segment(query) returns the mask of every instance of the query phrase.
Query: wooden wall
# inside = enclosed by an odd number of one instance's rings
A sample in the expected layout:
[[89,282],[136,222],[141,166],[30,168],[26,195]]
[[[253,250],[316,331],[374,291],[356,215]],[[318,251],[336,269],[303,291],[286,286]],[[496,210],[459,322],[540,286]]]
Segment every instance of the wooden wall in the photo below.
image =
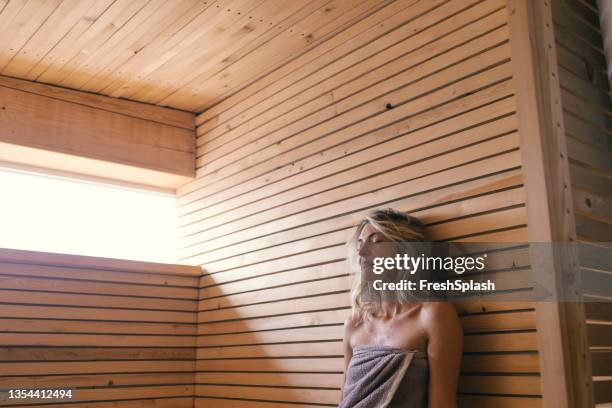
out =
[[132,184],[171,191],[193,179],[195,168],[195,139],[194,134],[195,116],[191,113],[66,89],[0,76],[0,165],[21,168],[25,166],[40,171],[64,174],[81,178],[95,178],[116,183]]
[[[203,265],[206,272],[200,283],[196,387],[197,407],[285,407],[336,406],[343,367],[341,344],[342,323],[348,312],[348,285],[344,243],[364,213],[378,207],[395,207],[423,218],[433,239],[512,242],[527,241],[526,217],[509,38],[508,14],[504,0],[393,1],[212,107],[198,117],[197,179],[178,190],[183,261]],[[462,407],[540,407],[542,402],[533,304],[527,303],[496,303],[484,301],[457,304],[466,335],[460,389]]]
[[[588,243],[597,251],[596,241],[612,243],[612,178],[611,141],[610,134],[612,130],[610,90],[606,72],[606,60],[603,52],[604,48],[597,9],[596,1],[554,0],[552,6],[564,122],[569,160],[577,238],[584,243]],[[602,270],[600,265],[587,264],[583,257],[581,261],[583,283],[587,292],[587,301],[600,300],[596,303],[587,303],[586,311],[588,339],[592,358],[593,382],[595,404],[612,403],[612,303],[600,302],[606,298],[610,299],[610,294],[597,289],[612,286],[611,270]]]
[[[69,388],[75,390],[74,399],[63,404],[53,404],[54,407],[95,408],[118,407],[193,407],[197,283],[201,271],[199,267],[171,265],[1,249],[0,254],[0,389],[46,387]],[[0,405],[7,406],[26,404],[42,404],[45,400],[8,400],[1,398]]]

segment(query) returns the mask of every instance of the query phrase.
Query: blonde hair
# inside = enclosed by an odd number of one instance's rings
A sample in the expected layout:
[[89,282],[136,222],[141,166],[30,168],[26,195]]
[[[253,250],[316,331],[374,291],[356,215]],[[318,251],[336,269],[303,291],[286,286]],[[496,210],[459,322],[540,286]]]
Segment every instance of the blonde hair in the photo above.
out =
[[[357,251],[357,241],[364,227],[369,224],[378,232],[391,241],[400,243],[405,242],[425,242],[424,224],[417,218],[390,208],[375,210],[367,214],[357,227],[354,234],[347,243],[348,256],[347,257],[351,271],[352,282],[351,289],[351,302],[353,319],[356,323],[364,319],[364,315],[376,312],[381,307],[380,301],[372,300],[364,301],[361,269],[358,260]],[[414,300],[409,294],[401,290],[397,295],[397,302]],[[370,292],[366,298],[375,299],[380,296],[380,292]]]

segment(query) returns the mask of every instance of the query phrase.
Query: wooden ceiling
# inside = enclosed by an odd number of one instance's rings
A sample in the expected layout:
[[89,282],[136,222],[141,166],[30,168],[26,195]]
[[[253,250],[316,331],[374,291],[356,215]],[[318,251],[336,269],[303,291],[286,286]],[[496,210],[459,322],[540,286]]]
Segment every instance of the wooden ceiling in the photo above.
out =
[[302,53],[318,42],[353,23],[391,0],[65,0],[0,0],[0,75],[13,77],[195,112],[200,112],[274,68]]

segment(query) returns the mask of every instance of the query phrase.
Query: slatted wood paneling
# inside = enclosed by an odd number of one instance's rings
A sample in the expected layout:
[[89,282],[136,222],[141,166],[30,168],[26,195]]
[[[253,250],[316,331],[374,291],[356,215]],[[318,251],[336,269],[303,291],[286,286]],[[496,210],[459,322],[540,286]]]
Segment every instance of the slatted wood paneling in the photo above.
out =
[[[178,190],[182,261],[204,265],[205,272],[200,281],[196,387],[197,407],[291,407],[334,406],[338,401],[342,369],[342,323],[348,312],[348,283],[344,244],[363,214],[376,207],[395,207],[423,218],[433,239],[448,240],[516,242],[527,241],[524,191],[522,181],[506,4],[504,0],[396,1],[355,21],[331,37],[211,107],[198,117],[197,179]],[[462,406],[541,407],[541,395],[533,304],[503,302],[464,301],[457,304],[466,335],[459,396]]]
[[[196,331],[197,283],[201,271],[199,267],[182,266],[12,250],[0,250],[0,388],[69,388],[75,390],[73,400],[64,402],[71,407],[142,407],[154,405],[161,407],[193,407]],[[3,400],[0,405],[43,404],[44,400]]]
[[[596,1],[554,0],[552,5],[564,121],[570,166],[577,236],[580,241],[593,246],[592,251],[602,251],[594,242],[612,242],[612,168],[611,151],[612,145],[610,133],[612,131],[610,90],[606,73],[606,62]],[[581,261],[582,279],[590,301],[599,301],[586,305],[588,337],[592,358],[595,404],[612,404],[612,374],[609,369],[612,352],[612,312],[611,303],[601,303],[610,295],[596,289],[612,286],[612,270],[606,270],[605,265],[587,265],[583,257]]]

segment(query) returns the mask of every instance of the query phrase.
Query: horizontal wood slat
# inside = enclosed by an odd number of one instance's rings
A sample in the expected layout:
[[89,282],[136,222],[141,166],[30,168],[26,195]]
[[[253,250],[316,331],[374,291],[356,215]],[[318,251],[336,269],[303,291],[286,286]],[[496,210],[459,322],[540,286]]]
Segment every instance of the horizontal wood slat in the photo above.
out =
[[[424,221],[431,239],[447,240],[517,242],[526,241],[526,219],[505,1],[471,1],[392,3],[228,97],[209,107],[197,120],[197,179],[178,190],[182,260],[202,265],[204,272],[199,284],[196,393],[196,406],[336,406],[342,369],[342,323],[350,308],[345,243],[362,216],[373,208],[389,206],[412,213]],[[502,407],[524,401],[529,406],[541,406],[541,396],[533,305],[528,302],[489,302],[485,299],[457,303],[465,333],[461,398]],[[504,288],[529,289],[527,255],[518,250],[493,265],[492,273]],[[343,48],[334,42],[347,35]]]
[[[156,406],[191,408],[196,361],[197,315],[197,285],[202,268],[183,265],[171,265],[3,249],[0,253],[0,387],[16,389],[52,387],[73,389],[73,400],[54,401],[53,406],[137,407]],[[20,406],[41,403],[40,399],[1,400],[0,405]]]

